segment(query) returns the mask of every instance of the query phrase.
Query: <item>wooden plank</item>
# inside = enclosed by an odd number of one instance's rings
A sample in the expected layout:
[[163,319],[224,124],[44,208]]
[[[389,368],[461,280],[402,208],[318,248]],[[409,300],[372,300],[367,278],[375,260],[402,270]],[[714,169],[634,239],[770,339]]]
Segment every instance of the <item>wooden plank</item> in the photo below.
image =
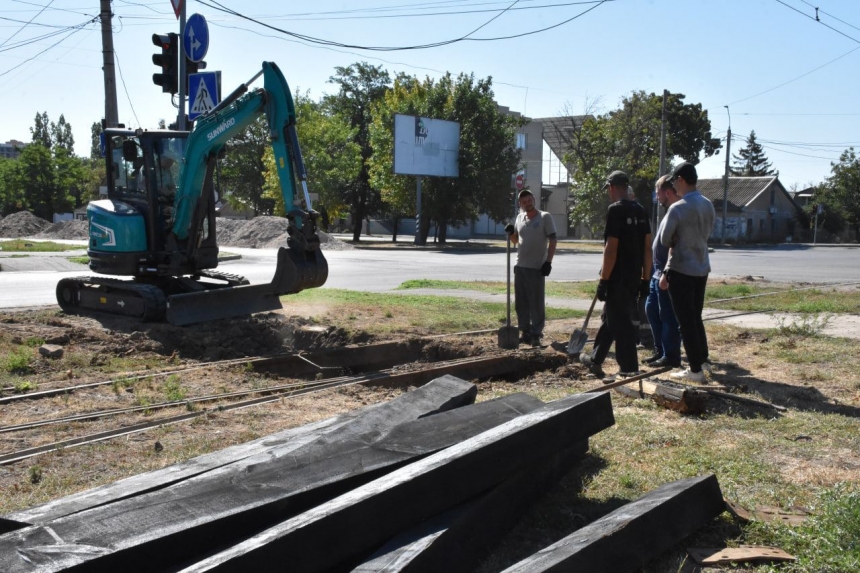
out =
[[[190,478],[239,461],[279,446],[298,448],[325,435],[334,436],[348,435],[358,419],[369,420],[368,415],[388,422],[389,426],[430,414],[448,410],[473,403],[477,393],[477,386],[451,376],[442,376],[410,392],[404,393],[385,403],[371,405],[324,420],[296,428],[290,429],[146,473],[134,476],[4,516],[5,520],[21,524],[7,531],[29,524],[38,524],[67,515],[160,489]],[[0,519],[0,529],[4,525]]]
[[644,564],[669,549],[720,514],[725,507],[716,477],[711,474],[666,484],[638,499],[616,510],[509,568],[504,573],[529,573],[567,571],[586,571],[590,573],[622,573],[638,571]]
[[401,531],[445,510],[460,504],[515,474],[552,456],[568,445],[582,441],[615,423],[608,393],[575,395],[555,402],[400,469],[264,531],[248,540],[185,569],[185,573],[208,571],[271,571],[287,569],[304,572],[327,571],[341,563],[355,559]]
[[570,471],[588,450],[588,442],[584,441],[564,450],[547,461],[521,471],[479,498],[434,517],[395,537],[354,569],[353,573],[435,573],[441,571],[448,573],[466,573],[473,570],[503,536],[513,527],[536,500],[555,486],[560,479]]
[[[76,570],[144,572],[178,568],[226,546],[230,546],[262,530],[328,500],[421,457],[453,445],[544,405],[539,399],[523,394],[514,395],[411,420],[391,428],[373,411],[355,420],[348,435],[324,435],[297,448],[288,444],[157,491],[112,503],[0,536],[0,570],[5,573],[61,571],[74,566]],[[389,415],[398,419],[407,416],[405,403]]]
[[745,545],[735,548],[690,548],[686,551],[698,564],[708,566],[729,565],[735,563],[754,563],[758,564],[780,562],[791,562],[796,561],[795,557],[778,548],[766,546],[750,546]]
[[707,392],[689,387],[679,386],[657,380],[638,380],[627,385],[616,387],[615,391],[626,396],[636,398],[648,398],[664,407],[686,414],[697,414],[705,411],[709,396]]

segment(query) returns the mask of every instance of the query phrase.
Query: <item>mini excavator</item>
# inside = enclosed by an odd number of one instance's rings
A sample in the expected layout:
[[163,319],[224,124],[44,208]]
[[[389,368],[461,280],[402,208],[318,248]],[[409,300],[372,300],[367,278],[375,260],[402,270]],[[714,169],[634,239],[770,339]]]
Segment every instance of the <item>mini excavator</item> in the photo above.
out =
[[[109,128],[103,130],[109,197],[89,203],[87,214],[89,225],[89,269],[100,275],[61,279],[56,289],[58,303],[65,312],[96,311],[151,321],[166,321],[177,326],[280,309],[280,296],[324,285],[328,275],[328,264],[322,253],[316,223],[318,214],[312,210],[307,185],[307,177],[297,138],[294,103],[285,77],[274,63],[264,62],[260,72],[225,98],[218,106],[197,120],[192,131]],[[218,157],[223,156],[225,143],[241,132],[261,114],[266,116],[288,222],[287,246],[279,248],[274,276],[270,283],[251,285],[246,278],[217,271],[218,253],[213,175]],[[264,80],[263,88],[247,89],[261,74]],[[303,189],[304,209],[297,188]]]

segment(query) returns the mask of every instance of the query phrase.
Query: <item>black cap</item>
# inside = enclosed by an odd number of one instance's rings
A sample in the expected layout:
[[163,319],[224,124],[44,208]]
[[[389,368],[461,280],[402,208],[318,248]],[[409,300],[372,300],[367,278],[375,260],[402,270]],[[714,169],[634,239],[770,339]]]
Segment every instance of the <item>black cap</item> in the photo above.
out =
[[625,172],[617,170],[611,173],[608,177],[602,189],[606,189],[609,185],[622,186],[626,187],[629,186],[629,178]]
[[696,184],[698,177],[694,165],[688,162],[683,162],[675,167],[672,173],[672,180],[680,176],[689,184]]
[[530,190],[525,189],[527,190],[523,190],[518,193],[518,200],[521,199],[525,196],[533,196],[533,195]]

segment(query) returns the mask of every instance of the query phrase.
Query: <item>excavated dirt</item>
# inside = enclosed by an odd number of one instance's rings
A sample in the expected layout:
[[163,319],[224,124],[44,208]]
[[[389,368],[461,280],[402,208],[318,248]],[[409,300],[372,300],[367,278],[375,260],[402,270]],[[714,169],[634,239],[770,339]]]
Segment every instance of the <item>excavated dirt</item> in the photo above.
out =
[[[287,221],[284,217],[260,216],[249,220],[239,220],[219,218],[217,222],[217,236],[219,245],[249,248],[276,248],[287,245]],[[0,237],[5,238],[31,237],[45,239],[86,240],[88,236],[87,222],[82,220],[65,221],[52,224],[26,211],[21,211],[0,220]],[[321,248],[325,250],[336,250],[353,249],[354,247],[319,230]]]
[[7,216],[0,221],[0,237],[5,238],[12,238],[29,237],[41,232],[52,225],[51,223],[34,215],[27,211],[22,211]]

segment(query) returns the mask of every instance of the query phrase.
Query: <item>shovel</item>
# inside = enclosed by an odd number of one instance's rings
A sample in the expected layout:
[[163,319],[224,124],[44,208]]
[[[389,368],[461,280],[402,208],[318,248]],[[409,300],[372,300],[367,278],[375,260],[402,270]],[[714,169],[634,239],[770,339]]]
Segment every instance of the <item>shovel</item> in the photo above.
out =
[[511,326],[511,284],[510,273],[511,245],[510,235],[507,238],[507,311],[506,326],[501,327],[498,332],[498,346],[503,349],[516,349],[519,345],[519,337],[518,328]]
[[579,355],[585,347],[588,338],[587,331],[588,322],[595,306],[597,299],[597,294],[596,292],[587,314],[582,328],[574,330],[571,335],[567,349],[568,355],[573,356]]

